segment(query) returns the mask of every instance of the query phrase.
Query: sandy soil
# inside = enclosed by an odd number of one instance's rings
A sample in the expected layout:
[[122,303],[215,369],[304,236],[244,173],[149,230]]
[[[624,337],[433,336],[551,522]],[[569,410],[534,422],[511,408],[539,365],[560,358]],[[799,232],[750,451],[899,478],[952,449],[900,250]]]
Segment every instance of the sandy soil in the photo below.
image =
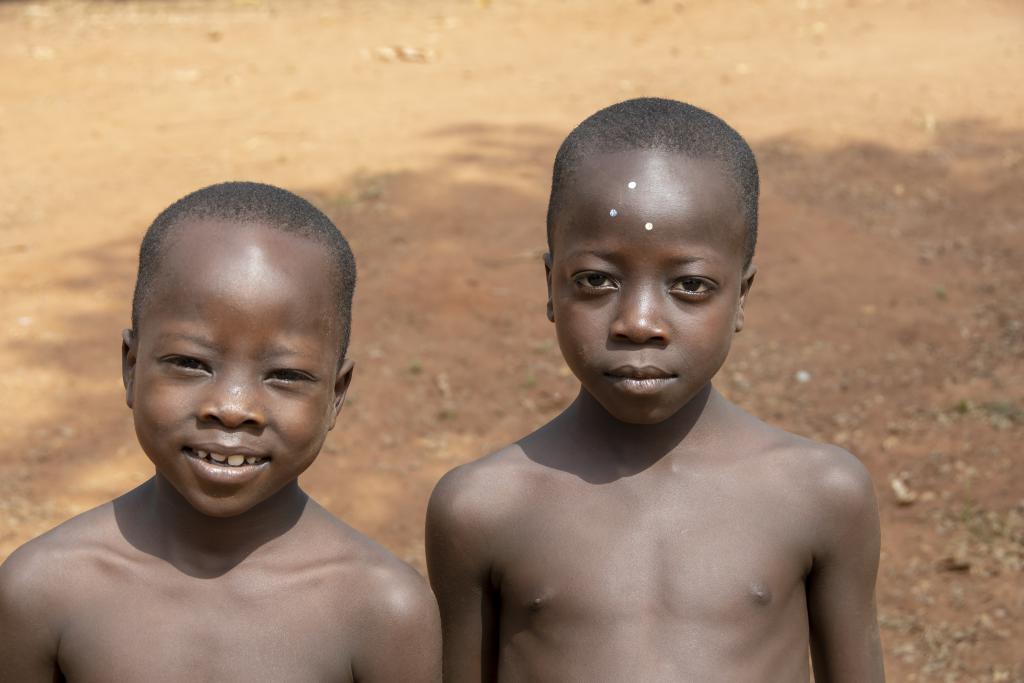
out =
[[721,114],[748,137],[760,159],[764,184],[760,270],[745,330],[718,382],[731,398],[778,425],[852,449],[868,464],[880,495],[884,541],[878,592],[888,672],[892,681],[1024,681],[1024,468],[1018,448],[1024,428],[1024,285],[1024,8],[1019,2],[891,0],[560,2],[281,2],[0,4],[0,390],[6,419],[0,423],[0,557],[57,522],[121,493],[151,474],[134,438],[119,379],[119,332],[127,323],[137,241],[148,222],[170,201],[204,184],[241,177],[281,184],[316,200],[349,234],[361,266],[353,345],[358,373],[343,421],[303,483],[327,507],[423,569],[421,530],[427,495],[442,472],[522,435],[564,406],[575,391],[543,314],[543,219],[552,153],[571,126],[602,105],[648,93],[689,100]]

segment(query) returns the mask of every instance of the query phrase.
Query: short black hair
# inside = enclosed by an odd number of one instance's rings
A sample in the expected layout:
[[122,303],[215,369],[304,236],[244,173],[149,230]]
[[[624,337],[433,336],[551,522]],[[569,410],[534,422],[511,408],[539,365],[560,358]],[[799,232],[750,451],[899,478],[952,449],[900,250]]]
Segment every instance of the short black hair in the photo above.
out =
[[630,150],[658,150],[682,154],[696,158],[714,159],[722,163],[736,185],[747,231],[745,243],[745,267],[753,257],[757,237],[759,178],[754,154],[742,136],[720,118],[698,107],[674,100],[658,98],[637,98],[621,102],[598,111],[579,124],[565,139],[556,154],[547,218],[547,238],[550,251],[554,225],[563,202],[563,196],[584,159],[595,153],[611,153]]
[[350,335],[352,302],[356,280],[355,259],[346,239],[330,219],[308,201],[291,192],[271,185],[252,182],[225,182],[200,189],[181,198],[162,211],[146,231],[140,247],[138,273],[132,303],[132,327],[137,330],[142,309],[158,275],[163,249],[169,237],[186,222],[210,220],[234,225],[255,224],[308,238],[322,244],[330,254],[334,268],[332,281],[324,284],[333,288],[338,317],[341,323],[341,358],[345,357]]

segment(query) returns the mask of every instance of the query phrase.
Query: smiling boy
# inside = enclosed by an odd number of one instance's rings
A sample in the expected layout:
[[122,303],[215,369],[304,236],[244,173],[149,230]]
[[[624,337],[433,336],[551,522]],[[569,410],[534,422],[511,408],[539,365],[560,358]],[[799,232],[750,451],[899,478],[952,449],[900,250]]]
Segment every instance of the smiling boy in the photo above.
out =
[[569,135],[556,156],[548,218],[548,310],[566,363],[582,384],[579,395],[561,415],[513,445],[446,474],[431,497],[427,526],[428,568],[442,613],[446,681],[809,681],[809,649],[817,682],[865,683],[884,680],[874,602],[879,543],[877,510],[869,476],[853,455],[769,427],[725,399],[710,384],[744,323],[744,308],[756,271],[752,261],[757,227],[758,175],[752,152],[736,131],[704,110],[669,100],[638,98],[595,113]]
[[354,365],[346,358],[356,266],[346,241],[328,218],[304,200],[284,190],[256,183],[223,183],[190,194],[166,209],[148,230],[142,244],[131,326],[122,336],[123,378],[140,445],[157,469],[154,477],[118,499],[74,518],[17,550],[0,568],[0,680],[24,683],[58,681],[438,681],[440,672],[440,636],[436,605],[425,582],[411,568],[327,512],[301,490],[296,479],[315,459],[342,406]]

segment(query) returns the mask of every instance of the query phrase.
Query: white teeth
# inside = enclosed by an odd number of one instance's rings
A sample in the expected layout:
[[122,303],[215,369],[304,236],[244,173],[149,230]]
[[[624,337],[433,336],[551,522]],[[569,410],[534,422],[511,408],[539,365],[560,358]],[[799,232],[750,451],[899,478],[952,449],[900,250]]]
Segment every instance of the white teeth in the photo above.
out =
[[253,465],[261,463],[264,459],[259,456],[249,456],[242,454],[225,454],[201,450],[193,448],[192,452],[197,458],[222,464],[226,464],[233,467],[238,467],[247,464]]

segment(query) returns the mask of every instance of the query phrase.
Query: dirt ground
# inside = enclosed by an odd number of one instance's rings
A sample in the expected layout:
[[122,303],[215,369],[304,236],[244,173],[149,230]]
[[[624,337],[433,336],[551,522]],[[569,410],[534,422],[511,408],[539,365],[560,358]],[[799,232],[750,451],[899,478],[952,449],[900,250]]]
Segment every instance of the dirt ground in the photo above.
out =
[[152,472],[134,437],[119,377],[119,331],[127,325],[137,243],[148,222],[170,201],[199,186],[232,178],[278,183],[314,199],[349,235],[361,267],[352,348],[358,371],[342,421],[303,483],[327,507],[423,570],[422,524],[427,496],[441,473],[529,432],[566,404],[576,392],[544,315],[543,222],[551,159],[563,135],[590,112],[631,95],[661,95],[691,101],[720,114],[747,136],[759,158],[764,182],[758,276],[745,329],[717,383],[727,395],[770,422],[853,450],[868,465],[879,493],[884,537],[878,592],[887,668],[892,681],[1024,681],[1024,468],[1019,451],[1024,419],[1024,6],[1014,0],[763,0],[747,3],[706,1],[279,2],[0,3],[0,401],[0,559],[34,535],[141,482]]

